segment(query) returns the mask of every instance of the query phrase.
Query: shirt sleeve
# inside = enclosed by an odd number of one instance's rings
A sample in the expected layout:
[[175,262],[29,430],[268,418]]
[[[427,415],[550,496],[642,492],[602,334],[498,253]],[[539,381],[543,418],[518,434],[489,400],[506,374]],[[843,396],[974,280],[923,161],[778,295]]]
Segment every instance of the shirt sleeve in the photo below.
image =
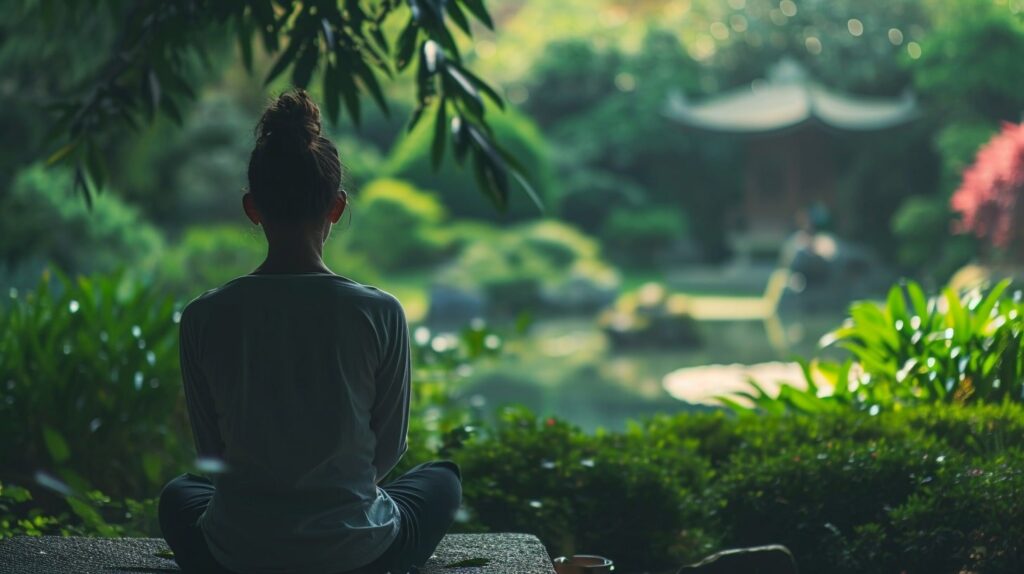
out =
[[180,324],[179,340],[180,364],[187,410],[197,454],[200,457],[219,457],[223,455],[224,446],[217,423],[216,410],[212,394],[198,362],[195,327],[192,325],[191,314],[186,308]]
[[385,477],[395,466],[407,449],[407,437],[411,389],[411,365],[408,327],[404,312],[396,300],[396,317],[388,323],[389,346],[382,355],[383,360],[378,368],[376,378],[376,394],[370,421],[371,428],[376,438],[374,461],[377,482]]

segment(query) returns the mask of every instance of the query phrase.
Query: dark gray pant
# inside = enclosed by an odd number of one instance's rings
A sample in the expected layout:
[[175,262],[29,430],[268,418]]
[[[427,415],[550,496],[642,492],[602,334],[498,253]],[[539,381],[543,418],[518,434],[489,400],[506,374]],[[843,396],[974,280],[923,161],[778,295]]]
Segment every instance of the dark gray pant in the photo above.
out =
[[[448,460],[423,463],[382,487],[396,503],[400,511],[400,527],[398,536],[385,553],[368,566],[359,569],[351,574],[402,574],[423,566],[451,525],[461,500],[461,475],[458,466]],[[162,491],[159,506],[159,519],[162,532],[183,572],[219,574],[232,574],[214,560],[197,523],[214,493],[214,486],[207,478],[186,473],[170,481]]]

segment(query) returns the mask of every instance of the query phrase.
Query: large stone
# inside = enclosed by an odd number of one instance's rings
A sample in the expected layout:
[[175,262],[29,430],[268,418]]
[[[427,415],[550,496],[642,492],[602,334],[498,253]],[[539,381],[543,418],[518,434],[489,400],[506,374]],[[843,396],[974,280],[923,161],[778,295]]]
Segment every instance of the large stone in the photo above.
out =
[[[165,541],[149,538],[125,538],[121,539],[68,537],[18,537],[0,541],[0,574],[126,574],[180,572],[173,560],[161,556],[168,551]],[[554,574],[552,563],[541,543],[534,535],[502,533],[498,534],[456,534],[446,536],[422,572],[422,574]]]

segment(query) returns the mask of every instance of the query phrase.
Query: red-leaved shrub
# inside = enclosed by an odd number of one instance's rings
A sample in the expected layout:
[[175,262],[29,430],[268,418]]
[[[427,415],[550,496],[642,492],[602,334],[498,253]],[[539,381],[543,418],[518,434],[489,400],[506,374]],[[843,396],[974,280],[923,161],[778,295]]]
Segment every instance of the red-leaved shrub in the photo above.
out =
[[1006,248],[1012,245],[1020,246],[1021,233],[1017,222],[1024,213],[1024,201],[1018,200],[1024,192],[1024,124],[1005,123],[1001,131],[979,150],[975,162],[965,170],[962,184],[951,198],[951,208],[962,216],[957,231],[969,232],[999,248]]

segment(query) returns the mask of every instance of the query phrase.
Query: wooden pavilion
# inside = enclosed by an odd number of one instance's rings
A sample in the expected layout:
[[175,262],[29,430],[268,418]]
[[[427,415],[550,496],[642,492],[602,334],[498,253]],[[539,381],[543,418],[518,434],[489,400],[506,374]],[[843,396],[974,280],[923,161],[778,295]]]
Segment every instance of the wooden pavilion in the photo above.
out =
[[871,132],[891,129],[910,122],[919,115],[913,94],[891,99],[863,97],[837,93],[812,80],[801,66],[792,60],[785,60],[771,68],[766,79],[754,81],[750,86],[727,92],[693,103],[680,93],[669,95],[664,115],[684,128],[701,132],[742,138],[747,148],[744,175],[743,201],[735,213],[736,231],[748,241],[777,243],[799,226],[799,217],[815,205],[835,213],[836,198],[835,179],[837,158],[831,141],[836,133]]

